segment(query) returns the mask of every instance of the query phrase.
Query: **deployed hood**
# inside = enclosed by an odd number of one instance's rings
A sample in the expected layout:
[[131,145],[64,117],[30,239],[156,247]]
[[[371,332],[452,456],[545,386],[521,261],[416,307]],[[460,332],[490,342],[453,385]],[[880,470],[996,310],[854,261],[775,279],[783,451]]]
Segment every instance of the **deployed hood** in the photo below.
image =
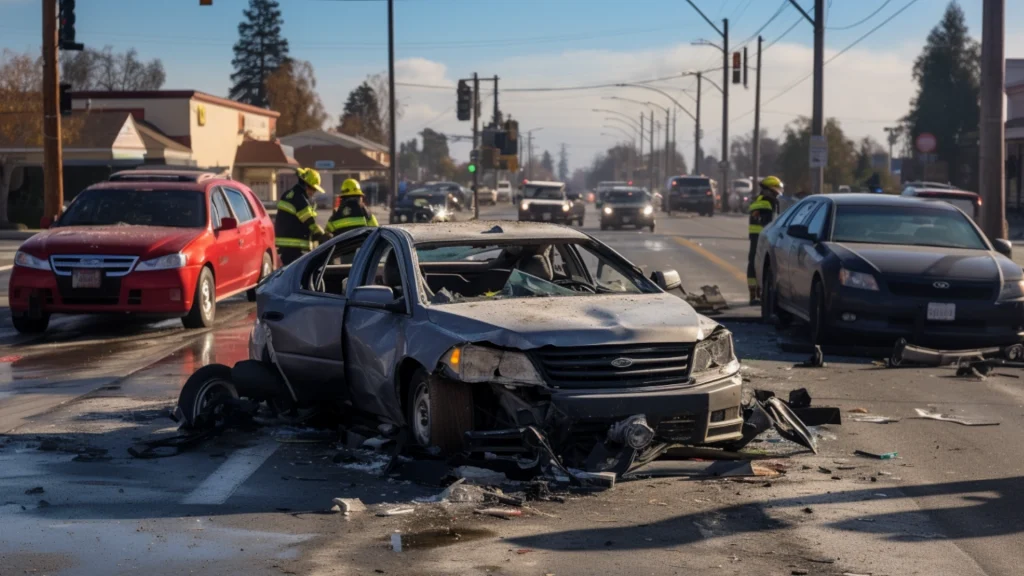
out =
[[883,275],[915,276],[940,279],[957,279],[981,281],[999,281],[1001,268],[1003,278],[1020,278],[1022,274],[1021,267],[998,253],[989,251],[917,246],[907,246],[841,243],[831,245],[843,262],[861,260]]
[[203,229],[147,226],[70,226],[55,228],[36,234],[22,245],[26,250],[43,257],[56,254],[103,254],[136,255],[143,257],[156,256],[178,252],[199,235],[203,233]]
[[488,342],[498,346],[525,350],[550,345],[566,347],[611,344],[694,342],[708,335],[716,324],[697,314],[690,305],[669,293],[656,294],[575,296],[520,299],[502,299],[431,306],[428,312],[431,321],[465,342]]

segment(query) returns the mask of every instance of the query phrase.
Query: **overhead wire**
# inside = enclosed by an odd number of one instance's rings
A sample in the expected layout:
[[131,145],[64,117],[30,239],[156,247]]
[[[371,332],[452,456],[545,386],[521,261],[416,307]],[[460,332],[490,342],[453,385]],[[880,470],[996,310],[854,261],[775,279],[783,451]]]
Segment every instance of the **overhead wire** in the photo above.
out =
[[883,10],[893,0],[885,0],[878,8],[866,16],[862,19],[848,25],[835,27],[827,26],[826,29],[838,31],[851,29],[860,25],[866,22]]

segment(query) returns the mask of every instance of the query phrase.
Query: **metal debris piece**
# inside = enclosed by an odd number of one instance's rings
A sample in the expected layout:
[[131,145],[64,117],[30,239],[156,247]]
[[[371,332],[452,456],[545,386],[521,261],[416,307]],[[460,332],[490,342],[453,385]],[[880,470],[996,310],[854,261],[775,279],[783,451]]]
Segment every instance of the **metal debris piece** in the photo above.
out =
[[522,511],[517,509],[491,508],[484,509],[479,509],[474,511],[475,514],[482,515],[487,515],[499,518],[507,519],[522,516]]
[[894,459],[898,456],[898,452],[876,453],[869,452],[860,450],[855,450],[853,454],[860,456],[871,458],[886,460],[890,459]]
[[889,366],[895,368],[909,365],[928,366],[934,367],[959,364],[966,360],[982,360],[987,356],[999,355],[1003,350],[997,347],[955,350],[940,350],[927,348],[910,344],[902,338],[896,342],[889,360]]
[[797,365],[799,367],[816,368],[826,367],[826,363],[824,362],[823,353],[820,345],[814,345],[814,348],[809,358],[802,363]]
[[395,509],[383,510],[376,513],[377,517],[385,517],[411,514],[415,512],[415,508],[393,508]]
[[728,305],[720,290],[717,285],[707,285],[701,287],[702,294],[692,294],[684,291],[684,299],[698,312],[713,312],[728,308]]
[[864,408],[858,407],[850,410],[848,411],[852,413],[863,414],[868,414],[869,410]]
[[948,414],[944,414],[923,409],[915,408],[917,414],[917,418],[924,419],[930,419],[957,423],[966,426],[995,426],[1001,424],[996,421],[973,419]]
[[349,499],[345,498],[335,498],[331,501],[339,508],[339,511],[347,515],[352,512],[362,512],[366,510],[366,507],[360,499],[356,498]]
[[857,417],[853,417],[852,420],[857,422],[872,423],[882,424],[895,423],[901,420],[898,418],[892,418],[885,416],[859,416]]

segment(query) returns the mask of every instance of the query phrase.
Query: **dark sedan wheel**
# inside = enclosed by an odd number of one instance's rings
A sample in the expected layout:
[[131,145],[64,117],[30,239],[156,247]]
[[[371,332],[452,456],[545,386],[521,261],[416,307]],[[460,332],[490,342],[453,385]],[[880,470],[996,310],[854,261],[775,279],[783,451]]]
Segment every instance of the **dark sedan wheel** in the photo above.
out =
[[462,450],[465,431],[472,430],[473,414],[472,388],[464,384],[437,377],[431,377],[422,369],[418,369],[413,375],[410,382],[406,411],[410,431],[413,442],[424,448],[436,447],[445,455],[457,453]]
[[809,315],[809,337],[812,344],[823,344],[828,339],[827,310],[824,289],[820,281],[816,279],[812,286]]
[[761,313],[762,323],[767,324],[773,324],[778,328],[784,328],[790,325],[792,321],[792,315],[778,306],[778,300],[773,270],[770,265],[766,266],[762,277],[763,285],[761,297]]

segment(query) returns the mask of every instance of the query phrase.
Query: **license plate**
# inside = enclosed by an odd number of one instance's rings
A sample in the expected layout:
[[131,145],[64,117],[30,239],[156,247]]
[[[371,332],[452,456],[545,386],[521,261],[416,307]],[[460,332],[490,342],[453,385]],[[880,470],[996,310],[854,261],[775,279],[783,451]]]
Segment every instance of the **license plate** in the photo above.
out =
[[622,222],[625,224],[631,223],[632,221],[632,217],[626,216],[625,215],[622,219]]
[[543,213],[542,218],[542,220],[546,221],[550,221],[552,218],[552,217],[551,213]]
[[72,288],[75,289],[81,288],[90,289],[100,288],[102,284],[101,270],[97,269],[74,269],[72,272]]
[[927,309],[927,319],[931,321],[955,321],[956,307],[955,303],[929,303]]

